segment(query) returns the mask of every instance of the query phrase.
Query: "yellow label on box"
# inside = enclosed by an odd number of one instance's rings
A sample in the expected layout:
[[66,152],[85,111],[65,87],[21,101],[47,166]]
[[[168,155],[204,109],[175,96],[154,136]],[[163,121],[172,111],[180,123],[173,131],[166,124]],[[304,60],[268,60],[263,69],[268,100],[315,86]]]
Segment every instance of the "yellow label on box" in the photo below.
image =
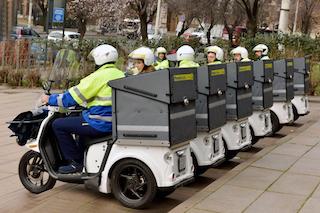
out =
[[194,79],[194,74],[190,73],[191,74],[177,74],[173,76],[175,82],[184,81],[193,81]]
[[252,70],[251,66],[240,66],[239,68],[239,72],[244,72],[251,71]]
[[293,66],[293,62],[287,62],[287,67],[292,67]]
[[224,75],[225,73],[225,69],[218,69],[216,70],[212,70],[211,72],[211,76],[215,76]]
[[268,63],[266,64],[265,65],[265,69],[272,69],[273,68],[273,64],[272,63]]

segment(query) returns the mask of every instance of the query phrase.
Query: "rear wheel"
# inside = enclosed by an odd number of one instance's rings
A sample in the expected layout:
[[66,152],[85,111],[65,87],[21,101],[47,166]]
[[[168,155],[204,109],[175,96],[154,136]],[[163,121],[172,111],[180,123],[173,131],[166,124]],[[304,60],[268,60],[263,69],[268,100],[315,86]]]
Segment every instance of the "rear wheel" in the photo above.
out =
[[53,188],[56,182],[56,180],[50,176],[46,169],[45,168],[43,160],[39,152],[29,151],[28,152],[24,154],[20,160],[19,167],[19,177],[21,182],[25,188],[29,191],[33,193],[38,194],[51,189]]
[[137,160],[133,159],[128,159],[121,161],[117,164],[112,172],[111,177],[111,187],[113,195],[125,206],[131,208],[141,209],[146,207],[154,198],[157,192],[157,186],[156,181],[151,170],[143,163]]
[[295,105],[292,104],[294,119],[294,121],[298,120],[299,116],[300,117],[298,113],[297,108],[296,109]]
[[223,137],[223,141],[225,150],[225,158],[226,160],[230,160],[234,158],[239,152],[239,150],[229,150],[226,142],[224,138]]
[[252,145],[256,144],[259,140],[259,137],[255,136],[253,128],[250,126],[250,131],[252,139],[251,140],[251,145]]
[[282,125],[281,125],[277,116],[273,111],[270,111],[271,119],[272,129],[272,133],[273,135],[277,132],[282,128]]
[[200,166],[199,167],[198,162],[194,154],[195,153],[191,153],[192,158],[194,167],[194,176],[197,177],[201,175],[207,171],[209,167],[207,166]]

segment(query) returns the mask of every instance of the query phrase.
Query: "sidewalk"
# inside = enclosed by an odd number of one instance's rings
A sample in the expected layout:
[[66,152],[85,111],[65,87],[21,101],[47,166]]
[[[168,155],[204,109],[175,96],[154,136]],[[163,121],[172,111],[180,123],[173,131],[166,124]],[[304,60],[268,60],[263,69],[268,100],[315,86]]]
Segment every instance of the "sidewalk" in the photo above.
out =
[[236,167],[225,175],[186,201],[175,208],[171,212],[195,212],[199,213],[218,212],[225,213],[234,212],[257,213],[293,213],[297,212],[306,213],[320,213],[320,122],[317,117],[313,122],[300,127],[306,129],[299,133],[293,133],[279,140],[278,144],[267,147],[255,155],[250,159]]

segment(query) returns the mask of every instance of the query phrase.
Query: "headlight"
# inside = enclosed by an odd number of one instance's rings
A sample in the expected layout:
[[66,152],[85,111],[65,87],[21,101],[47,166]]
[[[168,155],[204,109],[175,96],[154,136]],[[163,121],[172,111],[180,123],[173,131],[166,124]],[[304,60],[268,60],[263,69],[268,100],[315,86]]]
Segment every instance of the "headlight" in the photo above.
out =
[[237,132],[238,130],[238,125],[236,123],[234,126],[233,124],[233,128],[232,126],[234,132]]
[[169,152],[164,155],[164,160],[167,162],[171,161],[172,159],[171,153]]
[[206,146],[209,145],[210,140],[209,137],[205,137],[204,139],[204,143]]
[[262,121],[264,117],[264,115],[262,114],[260,114],[259,117]]

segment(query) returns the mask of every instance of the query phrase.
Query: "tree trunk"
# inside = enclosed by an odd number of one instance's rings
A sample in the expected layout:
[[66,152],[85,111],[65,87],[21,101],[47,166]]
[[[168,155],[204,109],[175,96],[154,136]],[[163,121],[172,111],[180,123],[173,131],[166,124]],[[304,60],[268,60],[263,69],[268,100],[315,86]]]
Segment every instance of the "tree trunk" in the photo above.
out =
[[211,22],[207,32],[206,34],[207,38],[207,42],[210,46],[211,42],[211,31],[213,27],[213,23]]
[[248,20],[247,25],[248,36],[254,38],[257,32],[257,21],[255,20]]
[[144,41],[145,43],[148,39],[147,28],[147,15],[148,14],[144,13],[139,17],[140,19],[140,31],[143,43]]
[[78,32],[80,33],[80,37],[81,41],[83,39],[86,32],[86,28],[87,22],[85,19],[80,19],[82,20],[79,20]]

